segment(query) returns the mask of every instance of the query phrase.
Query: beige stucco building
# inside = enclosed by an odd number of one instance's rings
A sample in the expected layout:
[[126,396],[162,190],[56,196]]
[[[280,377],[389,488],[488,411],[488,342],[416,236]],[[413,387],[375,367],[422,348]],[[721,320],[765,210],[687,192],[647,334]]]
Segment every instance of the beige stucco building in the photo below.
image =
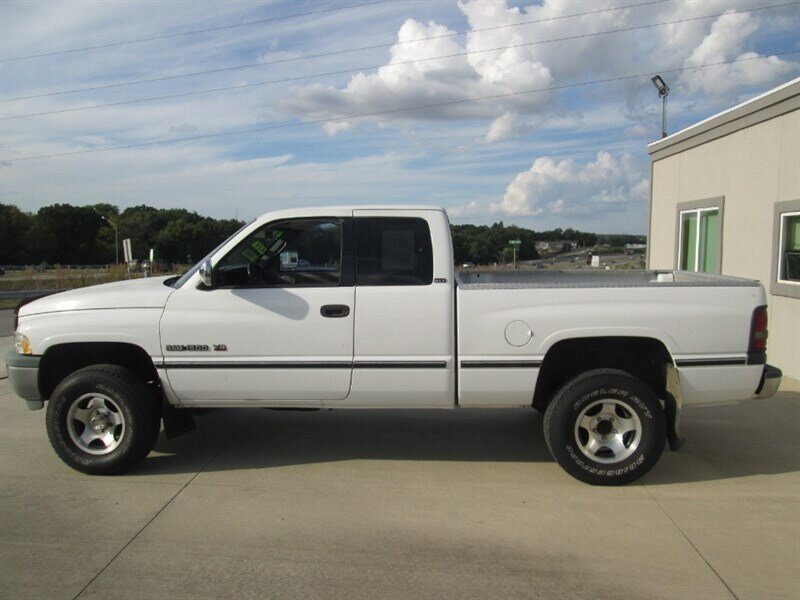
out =
[[651,185],[648,266],[655,269],[684,269],[719,273],[761,280],[766,288],[769,308],[769,331],[768,362],[782,369],[786,387],[800,387],[800,82],[799,78],[649,145],[651,164]]

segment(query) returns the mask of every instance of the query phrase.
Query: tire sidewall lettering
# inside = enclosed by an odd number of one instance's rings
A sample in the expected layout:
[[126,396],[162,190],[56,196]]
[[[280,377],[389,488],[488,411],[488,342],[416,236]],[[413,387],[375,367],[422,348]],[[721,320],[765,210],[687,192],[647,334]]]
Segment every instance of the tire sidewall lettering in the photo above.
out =
[[610,476],[626,474],[633,471],[646,461],[646,455],[643,453],[639,453],[633,456],[630,464],[625,464],[625,466],[618,466],[615,468],[601,467],[602,463],[594,463],[590,464],[576,454],[575,450],[571,445],[567,444],[566,449],[569,455],[578,467],[590,473],[601,476]]
[[654,418],[652,412],[645,402],[636,395],[625,390],[613,388],[615,389],[597,389],[587,393],[574,403],[572,407],[576,414],[580,412],[586,405],[594,401],[599,397],[623,400],[635,404],[639,411],[640,418],[644,417],[650,420]]

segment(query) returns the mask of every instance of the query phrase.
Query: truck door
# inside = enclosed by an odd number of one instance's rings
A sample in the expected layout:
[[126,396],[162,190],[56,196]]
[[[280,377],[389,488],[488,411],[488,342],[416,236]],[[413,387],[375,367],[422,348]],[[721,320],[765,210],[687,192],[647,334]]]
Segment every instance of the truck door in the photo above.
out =
[[353,357],[354,279],[351,217],[285,219],[267,224],[254,230],[214,265],[214,285],[210,288],[185,284],[170,297],[161,321],[161,340],[165,369],[171,386],[183,405],[196,405],[226,403],[237,405],[294,405],[321,406],[322,400],[344,399],[349,393]]
[[324,402],[328,406],[435,407],[452,407],[454,402],[454,294],[449,236],[440,244],[433,244],[431,232],[448,232],[447,217],[442,211],[374,210],[354,210],[356,265],[356,313],[355,317],[353,379],[351,394],[344,402]]

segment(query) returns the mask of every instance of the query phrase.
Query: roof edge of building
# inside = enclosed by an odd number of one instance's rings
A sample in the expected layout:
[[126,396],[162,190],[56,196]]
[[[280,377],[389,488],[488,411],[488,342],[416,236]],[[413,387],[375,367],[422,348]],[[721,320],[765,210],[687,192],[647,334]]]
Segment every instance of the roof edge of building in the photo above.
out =
[[800,76],[788,82],[694,124],[662,139],[648,144],[648,152],[654,161],[730,134],[763,121],[800,108]]

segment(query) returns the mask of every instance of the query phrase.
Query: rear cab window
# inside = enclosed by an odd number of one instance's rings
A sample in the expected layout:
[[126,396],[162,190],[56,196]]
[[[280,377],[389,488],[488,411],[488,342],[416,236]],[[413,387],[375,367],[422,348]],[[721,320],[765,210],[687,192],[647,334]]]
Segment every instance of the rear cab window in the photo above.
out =
[[360,217],[355,219],[356,285],[362,286],[383,286],[430,285],[433,280],[433,257],[430,228],[425,219],[408,217]]

